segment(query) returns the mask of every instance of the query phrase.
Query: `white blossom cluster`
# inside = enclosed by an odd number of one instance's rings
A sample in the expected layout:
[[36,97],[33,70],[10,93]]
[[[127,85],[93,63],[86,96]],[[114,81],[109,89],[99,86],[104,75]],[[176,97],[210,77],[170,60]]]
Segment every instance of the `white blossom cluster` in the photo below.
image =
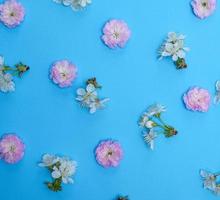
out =
[[152,119],[153,116],[156,116],[161,114],[161,113],[166,111],[166,108],[162,105],[158,104],[154,104],[150,106],[145,113],[143,113],[139,122],[139,125],[147,130],[148,131],[144,131],[144,133],[143,137],[145,142],[146,142],[152,151],[154,148],[154,142],[158,135],[157,131],[153,128],[157,127],[157,125]]
[[160,58],[161,60],[164,57],[172,57],[173,62],[174,61],[178,61],[176,60],[181,59],[185,58],[186,52],[190,50],[188,49],[190,48],[184,47],[184,42],[185,36],[181,34],[179,36],[177,33],[173,32],[169,32],[167,38],[161,47],[160,52],[159,50]]
[[[56,188],[56,181],[59,180],[59,184],[63,183],[66,184],[70,184],[74,182],[72,176],[76,173],[77,163],[74,161],[66,157],[61,157],[53,155],[47,154],[45,154],[42,159],[42,161],[39,165],[40,167],[44,167],[48,169],[51,173],[52,178],[55,180],[53,183],[48,183],[53,186],[48,188],[51,189],[54,191],[61,190]],[[60,184],[59,186],[58,184],[59,188],[61,188]]]
[[77,95],[76,100],[80,102],[81,106],[88,108],[91,114],[95,113],[98,109],[101,109],[105,107],[105,103],[111,99],[108,98],[100,99],[98,96],[97,88],[92,84],[91,83],[87,85],[85,89],[83,88],[79,88],[77,91]]
[[13,82],[13,78],[11,74],[7,73],[6,74],[3,70],[4,64],[4,57],[2,56],[0,56],[0,91],[5,92],[11,92],[15,90],[15,83]]
[[65,6],[69,6],[74,10],[80,10],[86,7],[87,5],[92,3],[92,0],[52,0],[56,3],[63,4]]
[[204,189],[210,190],[212,192],[218,195],[220,195],[220,185],[218,180],[217,182],[217,179],[220,175],[219,173],[217,174],[212,173],[205,170],[200,170],[200,175],[203,180],[203,185]]

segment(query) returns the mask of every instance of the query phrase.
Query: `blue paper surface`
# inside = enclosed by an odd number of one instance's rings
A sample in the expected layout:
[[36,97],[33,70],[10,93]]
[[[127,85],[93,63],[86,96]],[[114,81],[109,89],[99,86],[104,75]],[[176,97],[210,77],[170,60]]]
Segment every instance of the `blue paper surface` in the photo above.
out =
[[[4,55],[6,64],[12,65],[17,62],[21,61],[30,66],[30,71],[26,73],[22,79],[16,78],[16,92],[8,94],[0,93],[0,135],[6,133],[17,133],[24,141],[26,145],[26,151],[24,159],[16,165],[9,165],[0,160],[0,199],[8,200],[112,200],[118,194],[129,195],[131,200],[210,200],[218,198],[203,188],[199,173],[200,168],[216,171],[220,170],[220,158],[218,154],[220,150],[220,130],[219,123],[220,107],[212,104],[208,113],[194,113],[186,110],[182,102],[182,95],[191,86],[199,86],[208,89],[213,96],[215,91],[214,85],[216,80],[220,79],[219,57],[220,47],[220,30],[219,26],[220,14],[218,8],[212,16],[204,20],[200,20],[193,15],[190,5],[190,1],[180,0],[139,1],[113,0],[93,0],[93,4],[83,11],[77,12],[54,3],[50,0],[20,0],[26,10],[26,15],[24,23],[16,29],[8,29],[0,23],[0,54]],[[150,151],[141,137],[141,130],[137,124],[138,119],[147,106],[157,101],[167,106],[168,111],[163,115],[167,122],[177,128],[180,133],[175,137],[168,139],[162,137],[156,141],[155,151]],[[78,169],[75,178],[75,184],[64,186],[64,190],[59,193],[54,193],[48,190],[43,182],[51,179],[48,171],[37,166],[43,153],[56,153],[69,156],[78,162]],[[158,62],[157,51],[169,31],[175,31],[187,35],[186,44],[191,50],[187,55],[188,70],[176,70],[171,60],[167,59]],[[96,76],[102,87],[101,96],[112,98],[106,109],[91,115],[74,100],[76,88],[83,86],[86,79]],[[110,50],[101,41],[102,28],[106,21],[113,18],[125,20],[132,31],[132,35],[125,49]],[[109,138],[119,140],[124,150],[124,158],[118,168],[110,169],[104,169],[95,162],[94,149],[100,140]],[[78,78],[70,89],[60,89],[49,80],[49,70],[52,63],[61,59],[69,59],[78,66]]]

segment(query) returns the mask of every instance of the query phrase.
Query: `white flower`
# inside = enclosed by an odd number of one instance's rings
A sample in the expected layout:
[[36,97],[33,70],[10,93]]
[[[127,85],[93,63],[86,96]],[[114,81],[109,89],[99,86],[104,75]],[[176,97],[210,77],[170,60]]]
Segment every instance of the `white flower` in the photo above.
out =
[[13,77],[11,76],[12,75],[7,73],[6,75],[0,68],[0,91],[5,92],[10,92],[15,91],[15,83],[13,81]]
[[214,99],[214,103],[218,104],[219,102],[220,104],[220,81],[217,81],[216,84],[215,88],[216,86],[216,94]]
[[220,195],[220,186],[218,185],[217,184],[213,191],[216,195]]
[[76,100],[80,102],[82,106],[88,108],[91,114],[95,113],[98,109],[101,109],[105,107],[105,103],[111,99],[107,98],[103,99],[102,100],[98,98],[98,94],[94,85],[92,84],[88,84],[86,88],[87,89],[81,88],[80,87],[77,91],[77,95]]
[[77,95],[78,95],[76,99],[76,100],[81,102],[82,106],[84,106],[89,107],[91,103],[96,101],[97,97],[97,92],[95,86],[92,84],[88,84],[86,88],[86,90],[83,88],[79,88],[77,91]]
[[92,1],[90,0],[52,0],[56,3],[63,4],[65,6],[70,6],[73,10],[78,11],[76,10],[80,10],[86,7],[87,5],[92,3]]
[[100,100],[98,99],[93,102],[89,105],[90,111],[91,114],[95,113],[98,109],[101,109],[105,107],[105,103],[109,101],[111,99],[108,98],[107,98]]
[[4,64],[4,57],[2,56],[0,56],[0,66],[1,68]]
[[74,0],[63,0],[63,4],[64,6],[68,6],[72,5],[73,1]]
[[73,10],[79,10],[85,8],[89,3],[90,5],[92,1],[90,0],[73,0],[73,2],[71,6]]
[[205,189],[208,189],[212,191],[215,191],[216,187],[216,176],[213,174],[204,170],[200,170],[200,175],[203,179],[203,185]]
[[164,57],[171,56],[173,61],[177,61],[180,58],[185,58],[185,55],[188,50],[189,52],[189,48],[184,47],[184,42],[185,36],[181,34],[179,35],[178,35],[174,32],[170,32],[169,34],[168,32],[168,37],[164,43],[161,47],[160,52],[159,50],[160,58],[161,60]]
[[154,127],[155,125],[155,123],[153,121],[149,120],[146,124],[146,128],[150,129]]
[[147,114],[149,117],[154,115],[161,114],[161,113],[166,111],[166,110],[165,106],[164,106],[160,104],[154,104],[150,106],[149,106],[147,110]]
[[146,127],[146,123],[149,121],[149,117],[147,113],[144,113],[141,117],[139,124],[141,127]]
[[53,165],[59,161],[59,157],[52,155],[49,154],[45,154],[44,156],[43,154],[42,163],[39,163],[39,166],[42,167],[49,167]]
[[149,132],[144,134],[143,137],[144,137],[144,141],[147,143],[151,150],[155,149],[154,148],[154,141],[157,136],[157,133],[153,131],[155,130],[152,129],[151,128]]
[[54,170],[51,174],[51,176],[55,179],[62,177],[60,178],[62,178],[62,182],[66,184],[71,183],[73,183],[73,179],[70,177],[74,175],[76,171],[77,163],[74,161],[70,160],[67,158],[60,158],[59,163],[60,161],[60,165],[59,167],[55,166],[54,166],[53,170]]
[[53,2],[61,4],[63,1],[64,0],[53,0]]
[[174,32],[169,32],[168,35],[167,42],[169,42],[173,43],[180,40],[184,40],[185,38],[185,36],[181,34],[179,36]]

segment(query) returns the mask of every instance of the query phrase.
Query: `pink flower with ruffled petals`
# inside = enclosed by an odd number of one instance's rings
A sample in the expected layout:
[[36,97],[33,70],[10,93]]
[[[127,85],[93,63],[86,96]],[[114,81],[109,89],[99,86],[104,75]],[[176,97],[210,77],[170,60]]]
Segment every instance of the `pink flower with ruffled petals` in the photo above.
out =
[[211,97],[208,90],[202,88],[196,87],[191,88],[193,89],[187,90],[189,91],[185,94],[184,94],[183,98],[186,108],[193,111],[206,112],[208,111],[210,105],[211,99]]
[[213,13],[216,8],[216,0],[193,0],[191,3],[191,4],[193,8],[194,14],[201,19],[203,19],[209,16]]
[[116,48],[117,46],[122,48],[122,46],[123,48],[129,39],[131,34],[131,32],[127,25],[124,21],[120,20],[118,20],[114,19],[106,23],[103,29],[103,33],[102,39],[106,45],[110,48]]
[[108,140],[100,142],[95,151],[96,157],[97,162],[102,166],[106,168],[113,167],[117,167],[119,164],[123,156],[123,151],[120,144],[118,142],[110,140]]
[[24,20],[25,12],[24,8],[21,3],[20,3],[15,0],[7,0],[2,4],[0,6],[0,21],[2,21],[6,27],[7,26],[9,28],[14,28],[16,27]]
[[0,141],[0,158],[4,160],[6,162],[10,164],[12,164],[16,163],[22,159],[24,155],[25,147],[24,143],[22,141],[19,137],[14,134],[8,134],[4,136],[3,136]]
[[53,81],[54,83],[59,85],[62,88],[71,86],[73,81],[76,79],[77,70],[76,66],[67,60],[62,60],[54,63],[51,69],[50,73],[50,77]]

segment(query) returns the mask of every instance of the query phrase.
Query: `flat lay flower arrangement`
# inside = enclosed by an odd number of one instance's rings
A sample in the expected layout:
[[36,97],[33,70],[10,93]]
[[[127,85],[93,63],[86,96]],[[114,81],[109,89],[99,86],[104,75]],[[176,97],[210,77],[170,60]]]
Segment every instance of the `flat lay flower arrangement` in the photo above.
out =
[[[183,139],[184,128],[179,129],[176,121],[176,117],[172,111],[172,107],[181,105],[187,116],[201,114],[201,116],[207,115],[211,108],[216,109],[220,101],[220,81],[213,78],[211,83],[213,90],[211,91],[198,83],[191,86],[192,82],[187,83],[188,87],[183,90],[181,95],[176,93],[172,97],[179,102],[179,105],[164,105],[162,101],[155,96],[155,100],[149,104],[137,118],[137,121],[133,120],[136,125],[137,130],[134,137],[138,140],[142,140],[143,148],[144,152],[155,156],[163,146],[163,142],[158,140],[164,136],[165,140],[170,140],[169,144],[173,147],[177,141],[180,146],[179,140]],[[91,133],[97,116],[101,116],[102,120],[106,119],[108,114],[112,112],[112,104],[119,103],[112,92],[108,94],[108,85],[104,78],[97,71],[97,78],[95,71],[91,73],[90,77],[85,78],[82,74],[86,72],[86,67],[81,66],[77,59],[75,61],[65,58],[65,53],[62,58],[55,57],[51,60],[49,65],[44,68],[48,86],[43,86],[53,88],[57,95],[61,96],[65,93],[72,97],[68,99],[74,109],[68,111],[69,113],[75,112],[74,108],[79,109],[78,116],[85,116],[88,121],[84,123],[88,131],[88,137],[93,137]],[[80,162],[71,159],[74,155],[62,156],[66,148],[59,144],[57,148],[60,152],[39,154],[39,158],[42,156],[41,162],[35,161],[37,167],[45,168],[48,172],[48,178],[44,183],[48,190],[54,192],[63,192],[67,185],[75,183],[73,187],[81,180],[79,176],[75,182],[75,176],[80,169]],[[190,35],[176,31],[170,31],[162,33],[166,38],[158,38],[158,43],[162,41],[161,45],[157,48],[155,44],[155,56],[150,59],[159,58],[155,61],[159,65],[172,65],[166,60],[170,58],[177,70],[173,69],[180,74],[189,73],[195,66],[190,63],[190,55],[196,49],[194,45],[190,45]],[[109,17],[109,19],[103,18],[103,25],[97,32],[98,38],[93,38],[99,40],[103,50],[109,53],[112,57],[118,55],[115,59],[119,59],[121,52],[125,55],[130,43],[134,41],[138,35],[126,19]],[[90,151],[89,155],[95,162],[99,170],[103,170],[116,173],[125,165],[126,159],[130,159],[126,152],[128,151],[123,138],[119,140],[110,134],[104,136],[100,135],[95,146]],[[18,62],[13,66],[8,65],[7,56],[4,52],[0,52],[0,91],[2,95],[1,99],[8,98],[15,98],[15,96],[9,96],[12,91],[16,96],[15,83],[23,81],[24,83],[23,87],[29,87],[25,83],[32,74],[32,66],[26,65],[23,61]],[[25,164],[24,160],[27,153],[27,157],[31,155],[30,141],[24,143],[25,139],[12,131],[4,132],[0,139],[0,159],[9,165],[4,166],[6,169],[10,165],[15,165]],[[17,29],[18,31],[26,22],[27,12],[24,4],[17,0],[4,0],[0,5],[0,21],[4,27],[9,33]],[[192,12],[198,23],[205,20],[216,12],[217,0],[191,0],[190,4]],[[57,9],[67,8],[71,8],[73,12],[71,15],[78,15],[78,13],[91,12],[93,4],[99,3],[91,0],[47,0],[53,2],[49,5],[55,7],[57,3]],[[204,169],[196,169],[192,172],[195,174],[200,170],[200,176],[202,181],[203,187],[216,195],[220,195],[220,186],[219,173],[212,173]],[[130,88],[135,85],[135,80],[126,83],[131,99],[135,99],[134,104],[139,105],[142,99],[134,97]],[[128,190],[124,196],[118,191],[113,198],[117,200],[126,200],[131,199]],[[64,123],[66,124],[64,129],[72,123],[74,124],[74,120],[68,123],[67,116],[58,117],[60,126]],[[110,84],[114,93],[120,87],[120,83],[116,83],[113,76]],[[118,123],[124,123],[123,113],[117,112]],[[136,154],[136,149],[133,149],[133,153],[138,157],[148,160],[147,155]],[[147,84],[144,92],[147,92],[151,98],[154,98],[154,93],[148,92]],[[119,108],[127,105],[127,96],[123,101]],[[117,129],[117,124],[112,124],[110,121],[106,129],[115,126]],[[166,85],[166,83],[161,83],[159,79],[155,79],[155,83],[159,81],[161,85]],[[44,140],[48,147],[52,142]],[[127,113],[125,119],[133,117]],[[85,143],[89,142],[88,138],[83,138]],[[47,126],[57,126],[53,122]],[[133,71],[128,73],[135,74],[135,65]],[[62,108],[64,111],[66,106],[64,102]],[[84,166],[82,170],[91,170]],[[117,67],[118,73],[120,73],[120,66]],[[187,124],[183,122],[183,126],[187,128]],[[146,78],[151,75],[149,70]],[[69,35],[62,30],[64,35]],[[124,84],[123,79],[121,79],[121,84]],[[128,133],[125,138],[130,138]],[[136,199],[134,193],[132,199]],[[133,105],[128,104],[131,109]],[[75,152],[73,147],[71,153]],[[169,69],[168,73],[173,73]],[[96,123],[101,125],[101,121]],[[101,63],[102,58],[98,59]],[[0,121],[4,122],[3,117]],[[137,92],[140,89],[136,87]],[[125,90],[120,92],[124,94]],[[31,16],[31,12],[27,14]],[[52,149],[48,148],[48,152]],[[174,74],[172,77],[175,80]],[[84,46],[82,43],[82,50]]]

